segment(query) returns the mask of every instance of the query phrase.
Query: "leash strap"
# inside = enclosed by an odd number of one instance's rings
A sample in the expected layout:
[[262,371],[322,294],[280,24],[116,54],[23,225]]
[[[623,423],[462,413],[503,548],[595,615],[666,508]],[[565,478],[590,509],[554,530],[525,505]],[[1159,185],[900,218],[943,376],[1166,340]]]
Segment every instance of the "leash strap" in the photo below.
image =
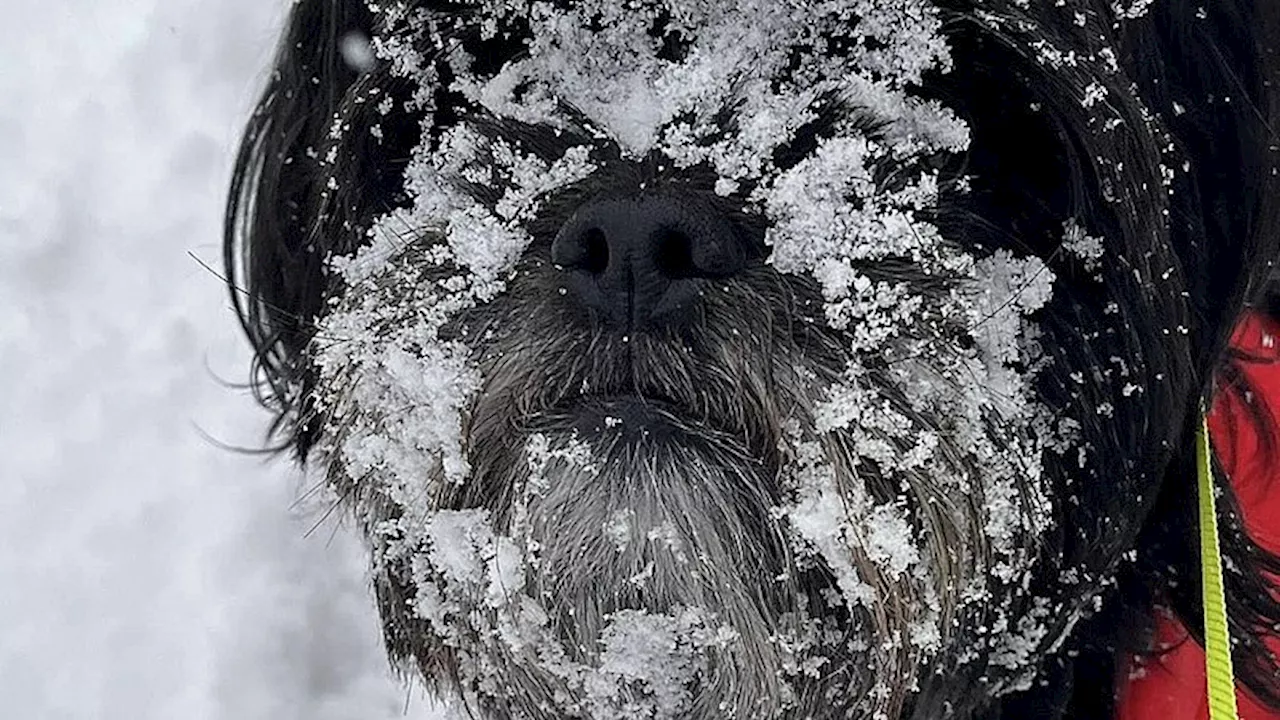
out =
[[1234,676],[1230,651],[1230,637],[1228,628],[1214,492],[1207,421],[1202,407],[1196,439],[1200,534],[1207,690],[1210,720],[1238,720]]

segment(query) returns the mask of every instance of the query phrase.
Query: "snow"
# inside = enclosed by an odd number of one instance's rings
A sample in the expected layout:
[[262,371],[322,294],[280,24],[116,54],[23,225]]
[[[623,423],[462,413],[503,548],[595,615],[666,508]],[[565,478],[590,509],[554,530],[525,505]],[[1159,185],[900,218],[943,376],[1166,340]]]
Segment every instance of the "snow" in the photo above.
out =
[[612,514],[608,522],[603,525],[602,530],[606,537],[610,539],[620,553],[627,549],[633,529],[635,511],[630,508],[625,508],[616,511]]
[[265,73],[286,2],[255,0],[7,0],[0,35],[0,346],[0,663],[0,716],[31,719],[364,720],[444,718],[417,691],[404,689],[389,673],[364,573],[365,553],[335,518],[324,519],[325,497],[293,505],[313,483],[281,461],[233,452],[222,445],[258,447],[267,419],[235,383],[245,379],[249,359],[218,277],[200,264],[219,267],[220,217],[234,141]]
[[696,609],[686,609],[674,614],[653,614],[640,610],[620,610],[602,633],[599,666],[586,680],[586,692],[594,717],[645,720],[652,718],[675,718],[688,709],[691,702],[689,684],[700,671],[700,648],[728,639],[706,631],[706,617]]
[[895,579],[919,561],[919,552],[912,536],[911,528],[903,511],[892,505],[882,505],[873,509],[866,522],[866,550],[868,555],[874,562],[887,567],[889,575]]
[[1083,227],[1074,218],[1068,220],[1064,225],[1063,243],[1062,244],[1063,250],[1080,261],[1084,268],[1090,272],[1096,272],[1100,266],[1100,262],[1104,252],[1104,246],[1102,238],[1088,235]]

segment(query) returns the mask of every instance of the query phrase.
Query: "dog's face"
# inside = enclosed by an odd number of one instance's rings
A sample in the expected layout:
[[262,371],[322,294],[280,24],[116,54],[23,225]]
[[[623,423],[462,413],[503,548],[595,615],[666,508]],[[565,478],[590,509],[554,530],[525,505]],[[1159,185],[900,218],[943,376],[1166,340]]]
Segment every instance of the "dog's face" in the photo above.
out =
[[300,280],[321,303],[300,357],[298,431],[367,532],[390,648],[494,718],[932,717],[966,713],[1029,683],[1099,597],[1144,523],[1190,401],[1196,376],[1185,274],[1164,225],[1176,154],[1159,114],[1131,89],[1108,38],[1143,14],[1089,2],[1027,14],[1025,1],[963,8],[920,0],[803,3],[642,0],[636,2],[388,4],[371,12],[372,47],[345,36],[345,58],[359,69],[311,162],[325,178],[312,195],[316,228]]

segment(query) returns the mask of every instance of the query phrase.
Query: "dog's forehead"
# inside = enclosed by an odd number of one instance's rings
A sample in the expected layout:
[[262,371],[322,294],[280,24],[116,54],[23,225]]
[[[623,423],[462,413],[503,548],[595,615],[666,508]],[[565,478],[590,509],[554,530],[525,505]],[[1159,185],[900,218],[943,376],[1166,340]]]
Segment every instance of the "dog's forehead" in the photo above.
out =
[[[950,61],[938,11],[929,0],[828,0],[821,2],[643,0],[624,4],[600,0],[577,2],[482,2],[467,11],[437,15],[431,28],[452,51],[450,63],[459,89],[494,114],[555,124],[565,104],[573,107],[619,144],[624,153],[639,157],[657,148],[679,154],[682,141],[701,134],[700,125],[728,111],[740,117],[737,130],[755,145],[783,136],[810,118],[815,99],[834,96],[851,99],[879,119],[894,120],[900,113],[900,90],[932,69],[946,69]],[[448,43],[461,33],[507,44],[509,55],[494,69],[493,57],[477,58],[460,43]]]
[[[961,153],[970,141],[968,128],[950,109],[916,94],[923,73],[930,68],[946,71],[950,62],[939,11],[927,0],[888,3],[850,0],[803,3],[643,0],[623,6],[601,0],[569,3],[536,1],[478,3],[468,10],[428,13],[409,23],[389,22],[375,49],[420,88],[417,96],[465,106],[465,112],[449,112],[417,149],[407,177],[417,225],[441,227],[460,264],[492,281],[511,269],[529,239],[519,220],[536,214],[538,198],[592,174],[607,175],[614,149],[629,160],[658,159],[656,166],[714,171],[714,192],[768,219],[774,267],[784,272],[819,274],[828,301],[846,299],[856,278],[849,264],[894,255],[929,264],[938,272],[967,274],[971,260],[944,247],[920,211],[937,200],[937,174],[915,161],[940,153]],[[531,157],[508,128],[531,126],[568,130],[569,149],[558,156]],[[495,173],[509,178],[502,202],[487,210],[457,187]],[[893,187],[877,181],[877,168],[895,167]],[[820,141],[788,153],[806,130]]]

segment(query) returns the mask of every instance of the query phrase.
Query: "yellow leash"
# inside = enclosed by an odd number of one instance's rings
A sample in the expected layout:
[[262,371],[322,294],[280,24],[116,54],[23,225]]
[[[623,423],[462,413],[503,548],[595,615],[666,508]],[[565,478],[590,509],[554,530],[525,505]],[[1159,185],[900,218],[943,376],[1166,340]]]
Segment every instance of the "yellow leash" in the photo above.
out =
[[1196,439],[1196,450],[1198,473],[1199,514],[1207,689],[1210,720],[1238,720],[1238,715],[1221,565],[1221,558],[1213,487],[1209,435],[1203,407]]

